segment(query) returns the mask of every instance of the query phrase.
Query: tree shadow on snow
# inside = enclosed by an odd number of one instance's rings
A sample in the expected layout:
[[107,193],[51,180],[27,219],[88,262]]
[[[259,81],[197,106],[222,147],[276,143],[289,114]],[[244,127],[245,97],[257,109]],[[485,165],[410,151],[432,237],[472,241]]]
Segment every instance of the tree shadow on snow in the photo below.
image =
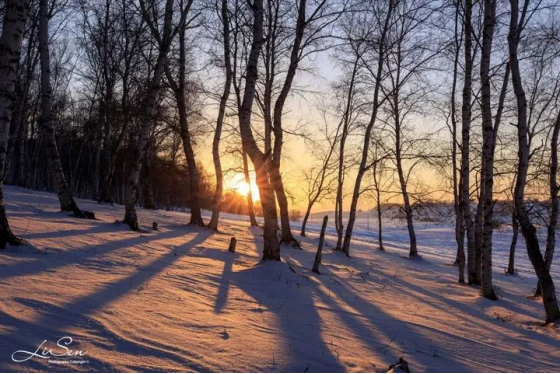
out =
[[66,266],[79,265],[86,267],[92,263],[101,260],[106,259],[108,255],[127,247],[131,247],[145,244],[152,241],[168,239],[182,236],[189,233],[187,226],[148,234],[141,234],[128,230],[123,227],[120,232],[129,234],[131,236],[116,240],[110,240],[99,243],[89,244],[68,250],[67,249],[56,252],[56,248],[47,248],[44,253],[34,250],[30,247],[23,246],[13,250],[8,250],[0,253],[0,255],[16,257],[32,258],[32,261],[21,261],[12,265],[4,266],[0,275],[0,280],[15,277],[20,277],[32,275],[44,272],[53,272]]
[[[87,358],[90,362],[87,366],[69,367],[50,364],[44,360],[33,359],[17,366],[6,366],[13,352],[20,349],[33,350],[41,343],[42,339],[48,339],[53,345],[60,337],[82,335],[87,338],[90,330],[99,330],[92,335],[103,337],[102,341],[89,342],[95,347],[101,347],[113,352],[112,356],[118,356],[119,352],[129,355],[134,355],[136,364],[141,363],[143,358],[150,356],[169,360],[180,365],[184,370],[205,371],[209,369],[189,361],[189,354],[178,347],[152,346],[148,348],[118,336],[108,330],[93,317],[97,311],[137,290],[144,284],[188,253],[171,249],[166,253],[161,255],[149,263],[139,266],[137,270],[115,282],[105,284],[91,293],[75,299],[60,306],[49,303],[36,301],[22,297],[15,300],[24,307],[32,308],[39,316],[31,322],[0,312],[0,322],[3,326],[0,336],[0,371],[15,371],[28,370],[51,371],[55,370],[68,371],[115,371],[100,358],[95,358],[95,348],[87,354]],[[191,248],[204,242],[213,233],[209,231],[200,231],[184,245]],[[184,235],[185,231],[170,232],[150,237],[142,238],[142,242]],[[139,239],[120,240],[122,246],[139,244]],[[78,340],[72,349],[80,349]],[[38,336],[43,337],[40,342],[33,339]],[[159,369],[150,367],[150,371]],[[52,265],[61,266],[67,263]],[[72,330],[74,334],[68,334]]]
[[[258,305],[250,312],[262,314],[262,333],[269,334],[271,340],[279,339],[282,343],[272,352],[263,352],[263,356],[268,354],[270,358],[270,367],[261,369],[265,371],[305,372],[344,372],[344,367],[325,342],[322,335],[322,321],[314,305],[311,290],[306,279],[294,273],[282,262],[265,262],[248,269],[237,272],[231,274],[231,283],[253,298]],[[276,366],[279,361],[281,366]]]

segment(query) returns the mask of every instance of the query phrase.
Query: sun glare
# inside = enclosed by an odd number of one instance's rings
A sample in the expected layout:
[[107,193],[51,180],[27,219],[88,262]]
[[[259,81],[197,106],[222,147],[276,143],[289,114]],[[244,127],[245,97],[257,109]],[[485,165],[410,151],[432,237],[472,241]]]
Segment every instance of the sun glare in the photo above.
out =
[[253,178],[250,179],[250,185],[246,182],[243,174],[237,174],[228,182],[228,187],[233,190],[245,197],[251,192],[253,200],[255,201],[260,199],[259,194],[258,186]]

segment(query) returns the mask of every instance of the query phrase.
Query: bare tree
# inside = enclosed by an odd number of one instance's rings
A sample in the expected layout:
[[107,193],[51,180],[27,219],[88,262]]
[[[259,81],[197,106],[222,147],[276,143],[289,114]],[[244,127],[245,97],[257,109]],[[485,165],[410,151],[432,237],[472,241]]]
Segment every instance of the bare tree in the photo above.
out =
[[41,73],[41,115],[39,123],[41,128],[42,136],[45,145],[50,173],[54,181],[60,204],[62,211],[67,211],[72,212],[76,217],[83,218],[94,218],[93,213],[80,210],[75,201],[69,187],[64,174],[60,160],[60,157],[55,137],[55,131],[52,122],[52,99],[51,76],[49,45],[49,20],[51,16],[51,12],[49,8],[48,0],[40,0],[39,11],[39,30]]
[[364,176],[367,171],[373,165],[368,165],[369,148],[370,144],[372,131],[377,119],[378,113],[380,106],[380,94],[383,77],[383,69],[385,58],[387,38],[390,29],[392,25],[392,19],[395,6],[394,0],[388,0],[387,9],[383,9],[384,3],[378,5],[374,12],[379,12],[374,16],[380,21],[378,39],[376,40],[374,49],[376,54],[375,59],[376,66],[374,71],[368,68],[372,72],[373,84],[373,98],[371,106],[371,114],[365,130],[361,157],[354,185],[349,216],[344,239],[342,250],[348,257],[350,254],[350,243],[356,218],[357,206],[361,191],[361,183]]
[[[331,176],[337,171],[331,160],[338,143],[339,133],[341,128],[340,124],[333,133],[331,133],[326,125],[324,131],[324,140],[327,144],[326,148],[317,157],[321,162],[319,166],[311,168],[306,175],[306,180],[308,185],[307,190],[307,206],[301,229],[301,236],[306,236],[305,229],[313,206],[318,203],[330,193],[332,192],[332,188],[335,181]],[[322,148],[316,142],[312,142],[314,147]]]
[[[417,135],[407,135],[410,131],[407,127],[408,118],[412,113],[420,114],[419,108],[425,100],[427,89],[426,85],[419,77],[430,68],[429,64],[439,52],[439,47],[434,35],[426,27],[435,12],[431,0],[421,1],[398,2],[395,8],[395,15],[394,30],[391,34],[392,47],[387,52],[387,57],[385,61],[388,78],[387,89],[383,90],[387,98],[389,117],[388,132],[394,142],[392,152],[402,198],[409,236],[410,247],[409,256],[414,257],[418,256],[417,243],[413,220],[413,210],[409,187],[409,177],[413,168],[429,158],[425,146],[418,147],[419,143],[426,139]],[[436,45],[434,50],[429,49],[424,45],[426,34],[431,35]]]
[[383,217],[384,204],[381,196],[385,186],[384,180],[387,179],[385,174],[387,170],[386,161],[384,158],[387,153],[386,151],[381,152],[383,147],[381,139],[376,139],[373,143],[372,151],[374,160],[381,160],[375,163],[372,168],[372,177],[373,181],[374,197],[376,204],[376,208],[378,224],[378,243],[380,251],[385,251],[383,243],[383,224],[382,215]]
[[248,56],[245,77],[245,84],[243,97],[239,111],[239,123],[244,152],[246,151],[254,166],[258,184],[264,219],[263,237],[264,241],[263,260],[280,261],[280,247],[277,235],[277,213],[273,187],[270,182],[270,170],[271,154],[262,152],[256,142],[251,127],[252,108],[255,96],[255,88],[258,75],[258,64],[260,52],[263,42],[263,0],[254,0],[250,5],[253,18],[251,47]]
[[337,233],[337,244],[335,249],[341,251],[342,247],[344,234],[343,215],[344,184],[346,164],[345,164],[346,144],[352,122],[355,118],[355,99],[356,91],[355,87],[358,74],[361,64],[362,55],[364,52],[362,46],[363,42],[359,37],[357,40],[349,39],[349,46],[354,54],[351,66],[350,77],[344,90],[345,101],[340,123],[341,128],[338,155],[337,186],[335,201],[335,226]]
[[459,2],[454,0],[454,9],[455,13],[454,26],[454,40],[453,68],[450,109],[451,135],[452,180],[453,198],[455,217],[455,237],[457,244],[457,249],[456,264],[458,265],[459,277],[459,283],[465,283],[464,273],[466,261],[464,246],[465,236],[465,229],[462,199],[462,181],[458,172],[460,167],[457,165],[458,153],[458,130],[457,109],[456,96],[459,64],[460,60],[461,46],[463,37],[464,27],[460,27],[460,19]]
[[166,0],[165,5],[163,21],[163,30],[160,32],[157,16],[158,13],[157,4],[147,3],[146,0],[140,0],[141,13],[151,32],[152,36],[156,41],[158,46],[158,55],[156,64],[153,70],[142,115],[143,121],[137,140],[133,155],[130,159],[125,206],[125,214],[123,222],[129,225],[132,230],[138,230],[139,226],[136,210],[136,206],[139,196],[139,179],[142,161],[150,133],[153,126],[155,108],[161,80],[163,76],[168,54],[173,38],[184,26],[189,8],[181,9],[180,20],[178,25],[174,28],[172,23],[173,19],[173,0]]
[[517,0],[510,0],[511,12],[508,38],[509,56],[511,67],[512,81],[517,103],[518,167],[514,199],[516,216],[526,243],[528,255],[541,285],[547,324],[557,321],[560,317],[554,284],[541,253],[536,229],[529,217],[524,199],[525,187],[529,165],[529,151],[527,117],[527,102],[522,82],[518,56],[518,48],[525,22],[525,17],[528,11],[529,1],[525,2],[519,18],[519,5]]
[[[243,98],[241,93],[243,81],[246,77],[245,72],[242,68],[243,66],[247,67],[247,60],[249,56],[247,49],[248,39],[248,33],[244,28],[246,24],[244,8],[242,6],[243,2],[234,1],[234,9],[232,13],[232,26],[231,35],[232,49],[231,53],[232,63],[232,83],[235,95],[235,99],[238,117],[240,115]],[[251,186],[250,172],[249,168],[248,155],[244,144],[242,140],[241,148],[242,164],[245,183],[249,186]],[[252,191],[249,187],[246,198],[250,223],[252,227],[258,226],[255,214]],[[265,153],[270,153],[270,150],[265,140]]]
[[471,213],[470,182],[470,174],[471,170],[470,161],[470,148],[472,113],[472,95],[473,65],[474,61],[473,54],[473,45],[472,4],[472,0],[465,0],[464,11],[464,73],[462,99],[462,127],[461,170],[461,210],[463,215],[466,232],[467,240],[468,278],[468,285],[480,284],[480,280],[476,268],[476,257],[474,223]]
[[[559,113],[554,124],[550,144],[550,148],[549,183],[550,204],[549,213],[549,220],[547,230],[547,237],[545,255],[544,257],[546,270],[550,271],[554,254],[556,239],[556,231],[558,223],[558,217],[560,205],[558,194],[560,190],[557,180],[558,172],[558,139],[560,131],[560,113]],[[542,296],[543,293],[540,279],[536,289],[535,296]]]
[[15,236],[12,232],[9,225],[4,203],[3,189],[5,161],[13,109],[13,99],[14,89],[17,73],[18,62],[20,57],[23,34],[27,18],[29,3],[27,0],[6,0],[4,10],[4,17],[2,25],[2,34],[0,38],[0,149],[0,249],[5,249],[6,244],[15,245],[19,245],[23,244],[23,240]]
[[[186,67],[187,61],[186,31],[190,22],[185,22],[178,32],[179,45],[178,60],[178,76],[174,77],[169,66],[169,63],[165,65],[166,76],[176,99],[179,117],[180,131],[179,129],[183,144],[183,148],[187,162],[189,172],[190,210],[190,224],[200,226],[204,226],[199,201],[199,178],[196,160],[193,147],[193,143],[189,121],[187,93],[187,71]],[[184,12],[188,13],[194,0],[188,0],[186,4],[181,0],[179,1],[181,9],[185,9]]]
[[230,22],[229,17],[228,0],[221,0],[221,11],[220,9],[223,38],[223,59],[225,70],[225,81],[222,95],[220,101],[212,148],[213,159],[216,177],[216,188],[213,201],[212,216],[208,226],[214,230],[218,229],[219,216],[220,212],[223,189],[223,174],[220,157],[220,143],[223,125],[233,78],[233,72],[231,62]]
[[[281,9],[282,1],[269,0],[267,4],[266,14],[267,22],[267,32],[264,55],[265,71],[265,85],[262,106],[265,125],[265,151],[271,148],[271,129],[274,136],[272,147],[271,180],[273,185],[280,210],[281,226],[281,242],[298,246],[299,244],[292,234],[290,226],[288,200],[285,190],[280,170],[284,140],[284,131],[283,122],[284,108],[293,86],[295,78],[303,58],[310,55],[315,51],[312,47],[323,37],[322,32],[331,25],[343,12],[330,8],[338,2],[332,2],[330,7],[328,1],[323,0],[310,3],[314,6],[308,11],[309,4],[307,0],[299,0],[296,4],[296,21],[293,30],[293,38],[289,38],[287,33],[288,28],[282,24],[282,18],[289,14],[289,10]],[[279,78],[280,72],[280,63],[285,54],[288,61],[287,68],[282,80],[279,84],[279,91],[273,104],[275,80]]]
[[497,130],[494,126],[492,115],[491,104],[490,64],[496,19],[496,0],[484,0],[484,23],[480,70],[481,80],[481,99],[483,130],[483,173],[481,193],[483,197],[483,215],[484,213],[481,255],[481,285],[483,297],[493,300],[497,299],[494,291],[492,281],[492,235],[493,229],[492,224],[493,208],[494,204],[493,197],[494,171],[494,154],[496,135]]

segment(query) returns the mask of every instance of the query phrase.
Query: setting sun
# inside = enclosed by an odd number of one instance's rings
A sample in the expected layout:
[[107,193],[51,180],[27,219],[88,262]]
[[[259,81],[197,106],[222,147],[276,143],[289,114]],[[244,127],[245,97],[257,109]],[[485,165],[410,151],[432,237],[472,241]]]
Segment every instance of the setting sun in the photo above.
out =
[[260,199],[259,191],[256,182],[253,178],[250,178],[250,185],[246,182],[243,174],[239,173],[232,177],[227,184],[227,188],[235,191],[245,197],[247,197],[250,191],[252,195],[253,200],[256,201]]

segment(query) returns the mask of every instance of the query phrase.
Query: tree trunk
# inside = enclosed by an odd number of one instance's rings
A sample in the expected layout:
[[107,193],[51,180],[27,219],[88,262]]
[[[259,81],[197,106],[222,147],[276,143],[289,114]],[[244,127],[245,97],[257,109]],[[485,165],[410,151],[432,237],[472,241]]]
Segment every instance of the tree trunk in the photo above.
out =
[[345,172],[345,167],[344,163],[345,159],[345,150],[346,140],[348,135],[350,122],[351,118],[350,114],[352,103],[354,87],[358,71],[359,63],[361,57],[358,52],[354,62],[352,72],[347,93],[347,97],[344,114],[343,115],[343,125],[339,147],[338,173],[337,178],[337,189],[335,201],[335,226],[337,233],[337,242],[335,250],[342,251],[343,238],[344,234],[343,215],[343,192]]
[[223,191],[223,175],[220,157],[220,140],[227,103],[231,88],[233,76],[231,63],[230,40],[230,32],[228,10],[228,4],[227,0],[222,0],[221,10],[221,14],[223,29],[224,58],[226,79],[223,92],[220,101],[219,110],[212,148],[213,159],[216,176],[216,188],[213,199],[212,206],[212,215],[208,227],[217,230],[218,226],[222,195]]
[[312,203],[310,202],[307,207],[306,212],[303,219],[302,224],[300,235],[305,237],[306,235],[306,225],[309,218],[311,209],[312,207]]
[[246,199],[247,201],[248,211],[250,222],[251,227],[257,227],[258,225],[255,214],[252,193],[250,176],[249,174],[248,159],[246,151],[242,149],[243,167],[244,173],[245,183],[249,186]]
[[[549,219],[547,231],[547,238],[545,254],[544,258],[547,271],[550,271],[551,266],[553,259],[556,239],[556,230],[558,223],[558,212],[560,204],[558,196],[559,188],[557,183],[558,165],[558,140],[560,129],[560,112],[556,119],[551,140],[551,154],[549,170],[549,189],[551,204],[550,203]],[[535,292],[535,296],[542,296],[542,289],[539,281]]]
[[395,134],[396,150],[395,148],[396,165],[403,201],[403,208],[406,216],[407,228],[409,235],[409,241],[410,247],[409,254],[409,258],[418,257],[417,244],[413,223],[413,213],[407,188],[407,183],[404,172],[402,163],[401,144],[401,125],[400,121],[398,89],[397,87],[394,94],[393,113],[395,121]]
[[185,100],[183,100],[178,104],[181,129],[181,137],[183,141],[184,152],[186,156],[189,175],[190,197],[190,208],[191,214],[190,223],[191,225],[204,226],[199,201],[199,180],[198,171],[192,146],[192,141],[190,136],[186,110],[185,104]]
[[452,176],[454,203],[455,221],[455,237],[457,245],[457,251],[455,264],[458,266],[459,274],[459,284],[465,283],[464,277],[465,259],[464,244],[465,230],[463,213],[461,209],[462,194],[461,181],[458,171],[457,159],[458,155],[457,123],[456,112],[456,97],[458,70],[460,56],[462,32],[460,38],[459,27],[460,24],[459,19],[459,3],[455,2],[455,26],[454,35],[455,49],[453,69],[453,78],[451,94],[451,115],[452,155]]
[[[288,200],[284,188],[280,171],[280,164],[275,162],[280,160],[279,159],[271,162],[270,172],[271,180],[276,196],[280,210],[281,228],[281,236],[280,243],[291,244],[299,248],[299,242],[294,238],[292,233],[289,219]],[[275,143],[277,138],[275,135]]]
[[383,236],[382,211],[381,194],[381,190],[380,181],[377,174],[378,164],[376,163],[373,168],[373,178],[376,197],[376,207],[378,222],[378,243],[380,251],[385,251],[383,243]]
[[379,52],[377,58],[377,69],[375,77],[372,111],[364,136],[364,142],[362,152],[361,159],[355,181],[350,209],[348,222],[342,247],[343,252],[350,257],[350,244],[354,225],[356,218],[357,205],[361,190],[361,183],[367,168],[367,161],[369,153],[369,148],[372,129],[376,122],[379,108],[379,94],[382,82],[383,65],[385,58],[385,45],[393,10],[395,3],[391,0],[388,5],[388,10],[384,22],[379,43]]
[[327,224],[328,220],[328,216],[324,216],[323,222],[320,234],[319,242],[317,251],[313,266],[312,271],[318,274],[320,274],[319,267],[322,257],[322,251],[324,243],[324,237]]
[[15,245],[19,245],[23,244],[23,240],[15,236],[12,232],[10,228],[5,208],[3,193],[4,172],[13,108],[13,100],[14,88],[17,77],[18,62],[20,57],[23,35],[29,7],[29,1],[25,0],[6,0],[4,10],[4,14],[2,34],[0,38],[0,150],[0,249],[5,249],[6,244]]
[[180,131],[180,135],[182,140],[184,153],[186,158],[189,175],[190,209],[191,216],[190,221],[190,225],[205,226],[202,218],[199,200],[199,175],[193,148],[193,143],[190,132],[189,123],[186,92],[186,35],[186,27],[184,24],[179,33],[179,69],[177,83],[166,65],[166,75],[175,95],[179,115]]
[[495,139],[492,115],[490,71],[490,63],[493,39],[496,20],[496,0],[485,0],[484,5],[484,21],[480,71],[481,77],[481,92],[483,132],[483,176],[482,180],[483,204],[483,222],[481,256],[481,285],[483,297],[493,300],[497,299],[494,291],[492,281],[492,241],[493,227],[492,229],[494,203],[493,198],[493,188],[494,172],[493,168],[494,158],[494,143]]
[[298,9],[298,16],[294,36],[294,40],[290,54],[290,61],[284,83],[275,104],[273,122],[274,142],[271,167],[271,180],[274,187],[280,210],[281,224],[281,242],[288,244],[293,244],[299,247],[299,242],[293,237],[290,226],[288,202],[284,188],[280,171],[281,157],[283,142],[282,118],[284,106],[297,72],[299,62],[301,58],[303,37],[307,25],[306,16],[307,0],[299,0]]
[[39,123],[48,161],[49,171],[54,181],[55,188],[57,192],[62,212],[67,211],[73,212],[76,217],[83,218],[94,218],[93,213],[81,211],[75,201],[67,183],[62,167],[60,157],[55,138],[55,132],[52,121],[52,94],[51,83],[49,45],[49,19],[48,0],[40,0],[40,14],[39,28],[40,51],[41,73],[41,114]]
[[142,117],[143,121],[133,154],[130,160],[125,202],[125,214],[123,222],[129,225],[131,229],[136,231],[139,227],[136,209],[139,196],[139,178],[141,167],[141,163],[152,126],[154,121],[153,116],[155,108],[161,80],[163,75],[171,40],[171,31],[173,11],[173,0],[166,0],[164,22],[164,30],[159,53],[152,78],[149,86],[147,99],[143,108]]
[[471,103],[472,95],[472,82],[473,68],[472,45],[472,0],[465,0],[465,15],[464,24],[465,29],[464,46],[465,64],[464,83],[462,95],[462,135],[461,164],[462,198],[460,203],[463,216],[467,239],[468,279],[468,284],[479,284],[480,281],[477,275],[475,263],[476,262],[474,224],[471,213],[470,186],[470,138],[472,115]]
[[[517,0],[510,0],[511,14],[508,42],[512,79],[517,105],[518,122],[517,126],[518,144],[518,162],[517,177],[514,194],[516,216],[526,243],[528,255],[541,285],[544,307],[546,315],[546,323],[552,323],[560,319],[560,311],[558,307],[554,283],[541,253],[536,229],[532,223],[526,210],[524,198],[524,190],[526,182],[529,164],[529,151],[527,117],[527,103],[522,83],[517,52],[520,39],[518,21],[518,16],[519,9]],[[528,5],[527,1],[523,10],[524,16]]]
[[264,40],[263,35],[263,0],[254,0],[251,8],[253,12],[252,41],[246,67],[244,93],[239,112],[239,122],[243,148],[251,159],[255,169],[264,219],[263,242],[264,240],[263,261],[271,260],[280,261],[280,247],[277,235],[277,215],[274,191],[270,182],[270,153],[264,153],[260,150],[252,133],[251,124],[252,109],[256,90],[256,84],[258,76],[258,62],[261,48]]
[[519,226],[519,225],[515,216],[515,214],[512,214],[512,238],[510,246],[508,266],[506,273],[512,275],[516,274],[515,273],[515,252],[518,238]]

